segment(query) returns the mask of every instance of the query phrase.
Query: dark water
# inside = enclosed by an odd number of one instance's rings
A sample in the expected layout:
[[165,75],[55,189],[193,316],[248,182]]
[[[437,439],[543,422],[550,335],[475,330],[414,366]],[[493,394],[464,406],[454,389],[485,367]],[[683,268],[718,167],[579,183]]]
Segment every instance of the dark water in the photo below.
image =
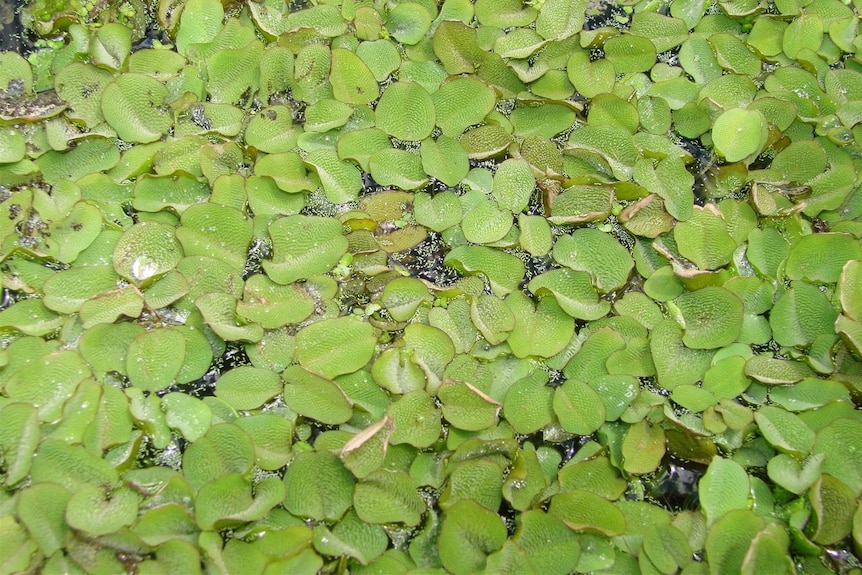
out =
[[27,37],[20,20],[20,12],[24,2],[23,0],[0,0],[0,51],[13,51],[26,55],[33,51],[34,46],[32,40]]

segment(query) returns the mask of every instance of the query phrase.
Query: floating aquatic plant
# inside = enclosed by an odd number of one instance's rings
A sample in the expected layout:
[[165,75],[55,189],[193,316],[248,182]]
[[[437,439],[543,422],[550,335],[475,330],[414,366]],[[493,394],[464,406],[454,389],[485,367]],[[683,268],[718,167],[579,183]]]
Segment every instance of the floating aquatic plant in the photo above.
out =
[[292,3],[280,1],[163,0],[147,7],[137,0],[34,0],[22,8],[21,20],[40,40],[30,55],[0,54],[0,572],[409,573],[856,573],[862,566],[862,241],[862,71],[859,3],[834,0],[619,2],[488,0]]

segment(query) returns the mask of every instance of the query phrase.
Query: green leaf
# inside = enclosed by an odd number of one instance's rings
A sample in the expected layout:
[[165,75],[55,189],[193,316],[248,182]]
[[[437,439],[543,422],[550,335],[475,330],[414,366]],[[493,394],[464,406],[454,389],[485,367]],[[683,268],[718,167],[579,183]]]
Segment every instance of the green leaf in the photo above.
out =
[[113,259],[114,268],[119,275],[139,285],[156,276],[166,273],[175,267],[183,257],[182,247],[174,235],[174,228],[168,225],[154,222],[143,222],[134,225],[123,233],[114,250]]
[[269,278],[280,284],[288,284],[300,279],[306,278],[329,271],[347,250],[347,240],[343,235],[341,225],[337,220],[313,216],[295,215],[278,219],[269,226],[269,233],[273,243],[273,260],[263,260],[263,266]]
[[766,142],[767,136],[767,128],[765,120],[762,114],[755,110],[746,110],[739,108],[732,108],[724,112],[715,120],[712,130],[712,138],[716,151],[728,162],[734,162],[756,156],[762,149]]
[[708,286],[693,292],[685,292],[672,302],[679,311],[684,329],[683,342],[687,347],[694,349],[712,349],[725,346],[736,340],[742,327],[743,315],[743,302],[729,290],[716,286]]
[[289,512],[300,517],[307,517],[320,521],[337,521],[352,504],[355,480],[336,455],[329,452],[302,452],[297,454],[285,472],[284,479],[285,494],[284,505]]
[[644,72],[652,68],[656,61],[656,47],[648,38],[632,33],[609,38],[604,44],[605,57],[612,63],[617,73]]
[[475,572],[484,568],[487,556],[501,547],[506,539],[506,529],[500,517],[493,511],[489,510],[470,500],[461,500],[446,511],[440,530],[438,543],[440,560],[444,567],[457,575]]
[[811,488],[808,495],[814,514],[811,531],[811,540],[826,546],[837,543],[849,535],[852,529],[854,506],[856,499],[854,492],[838,479],[827,474],[822,474]]
[[597,289],[605,293],[615,291],[625,285],[634,266],[634,262],[628,252],[613,236],[592,228],[583,228],[575,231],[570,235],[565,235],[558,237],[553,250],[554,259],[559,263],[571,269],[590,273]]
[[341,48],[332,49],[332,56],[330,78],[333,88],[333,94],[336,99],[344,103],[360,105],[367,104],[377,99],[379,95],[379,88],[376,79],[369,68],[359,56],[348,50]]
[[632,425],[627,432],[622,444],[623,466],[626,471],[633,474],[643,474],[652,472],[658,468],[665,454],[665,433],[660,425],[653,425],[643,420]]
[[749,498],[749,478],[744,469],[736,462],[716,456],[709,465],[706,474],[699,480],[699,495],[701,506],[709,524],[713,524],[733,510],[742,510],[750,508],[751,504]]
[[548,514],[562,520],[571,530],[610,536],[620,535],[625,532],[626,526],[625,518],[619,508],[607,500],[587,491],[575,489],[552,497]]
[[483,82],[473,77],[456,77],[442,85],[431,96],[436,113],[436,123],[446,137],[457,138],[469,127],[481,123],[484,119],[494,108],[496,101],[494,91]]
[[203,485],[198,492],[195,509],[197,525],[205,530],[216,530],[238,525],[248,521],[254,521],[262,518],[284,498],[284,486],[278,478],[270,477],[263,479],[254,485],[254,492],[252,496],[252,486],[249,480],[238,473],[226,473]]
[[166,86],[149,76],[140,74],[126,73],[115,78],[113,82],[105,87],[101,97],[103,115],[108,124],[117,131],[120,138],[133,143],[147,143],[157,141],[172,126],[172,119],[163,106],[168,93]]
[[286,383],[283,394],[285,402],[294,412],[326,424],[336,425],[348,421],[353,414],[352,406],[344,393],[337,385],[330,380],[297,366],[291,366],[284,371],[282,376]]
[[376,524],[401,523],[410,526],[418,525],[426,507],[425,503],[419,495],[415,481],[407,474],[403,472],[384,469],[379,469],[359,481],[356,485],[353,497],[354,508],[359,518],[368,523]]
[[329,378],[355,371],[366,365],[374,354],[376,339],[373,327],[369,324],[349,317],[344,317],[320,321],[306,327],[298,332],[296,340],[296,358],[303,367]]
[[138,496],[134,491],[122,487],[107,493],[103,486],[87,485],[81,485],[72,495],[67,504],[65,517],[69,526],[94,536],[111,534],[123,527],[130,525],[136,518],[138,513]]
[[391,136],[402,140],[411,141],[422,140],[429,136],[434,129],[436,117],[434,104],[428,92],[418,84],[411,82],[399,82],[389,86],[384,91],[375,109],[376,126]]
[[587,436],[596,431],[605,421],[605,407],[599,394],[587,384],[577,380],[570,379],[554,390],[553,409],[563,429],[571,433]]

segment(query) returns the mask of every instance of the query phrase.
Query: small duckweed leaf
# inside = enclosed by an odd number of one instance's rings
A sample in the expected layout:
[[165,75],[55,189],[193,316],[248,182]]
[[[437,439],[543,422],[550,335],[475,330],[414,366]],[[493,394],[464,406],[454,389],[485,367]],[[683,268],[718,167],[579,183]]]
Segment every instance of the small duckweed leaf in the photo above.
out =
[[266,470],[277,470],[290,461],[292,453],[291,441],[294,427],[290,420],[274,413],[262,413],[251,416],[238,418],[236,424],[253,438],[256,457],[256,465]]
[[441,527],[438,541],[440,561],[446,569],[458,575],[463,575],[483,569],[488,555],[501,547],[506,539],[506,529],[500,517],[493,511],[487,509],[472,500],[460,500],[446,511]]
[[65,510],[71,495],[66,489],[55,483],[44,482],[35,484],[19,492],[17,513],[20,519],[38,545],[40,550],[47,555],[51,555],[64,546],[66,537],[71,530],[65,519]]
[[620,509],[605,499],[587,491],[575,489],[552,497],[548,514],[561,520],[572,530],[611,536],[619,535],[625,532],[626,526],[626,521]]
[[749,478],[743,467],[734,461],[716,456],[709,465],[705,475],[699,480],[699,495],[703,511],[706,516],[708,524],[713,524],[728,513],[734,510],[748,509],[751,504],[749,497]]
[[333,556],[346,556],[353,557],[363,565],[367,565],[382,554],[386,549],[389,540],[382,527],[368,524],[358,517],[355,511],[351,510],[331,529],[323,525],[319,525],[314,528],[314,548],[322,554]]
[[811,488],[808,495],[814,514],[811,529],[811,540],[824,546],[837,543],[845,538],[852,531],[856,500],[856,496],[850,488],[838,479],[824,472],[818,479]]
[[263,479],[255,484],[253,496],[251,482],[239,473],[227,473],[216,478],[202,486],[199,491],[195,508],[197,525],[205,530],[221,529],[260,519],[284,498],[284,485],[278,478],[270,477]]
[[786,274],[792,280],[798,280],[802,279],[813,282],[834,283],[838,281],[843,267],[847,261],[862,259],[862,247],[857,239],[847,234],[839,233],[823,233],[803,236],[792,247],[786,261]]
[[476,431],[488,428],[496,424],[501,405],[469,383],[458,381],[449,380],[443,382],[438,391],[438,396],[443,404],[442,409],[443,417],[457,428],[467,431]]
[[355,371],[366,365],[374,354],[376,339],[373,327],[369,324],[350,317],[342,317],[320,321],[307,326],[298,332],[296,340],[296,357],[302,366],[309,370],[329,378]]
[[800,495],[809,489],[821,475],[822,465],[826,455],[821,453],[809,457],[801,461],[795,457],[781,453],[770,459],[767,466],[767,472],[770,479],[778,485],[791,492]]
[[284,477],[285,496],[284,505],[289,512],[297,516],[310,518],[320,521],[334,521],[339,519],[352,504],[355,480],[336,455],[329,452],[299,452],[288,467]]
[[649,473],[657,469],[665,454],[665,434],[663,428],[659,425],[654,425],[642,420],[630,426],[622,442],[623,467],[628,473],[637,474]]
[[199,399],[182,393],[172,392],[162,397],[162,406],[165,412],[165,421],[169,427],[180,432],[187,441],[193,442],[203,437],[212,424],[212,413],[210,408]]
[[131,384],[146,391],[158,391],[172,385],[183,364],[185,353],[185,338],[177,331],[165,328],[158,328],[138,334],[133,340],[129,347],[126,358],[126,372]]
[[189,256],[210,254],[237,269],[242,269],[245,264],[248,249],[252,236],[252,224],[237,209],[208,203],[204,203],[191,206],[182,213],[181,225],[176,231],[177,238],[182,245],[185,255]]
[[453,267],[462,273],[470,275],[481,273],[485,275],[493,292],[500,296],[510,293],[517,288],[525,272],[524,263],[518,258],[510,254],[484,246],[459,246],[449,252],[444,259],[444,264]]
[[664,389],[672,390],[679,385],[692,384],[702,379],[704,374],[710,366],[712,351],[691,349],[683,344],[683,330],[677,323],[670,320],[663,320],[650,332],[650,345],[656,370],[657,382]]
[[600,291],[606,293],[614,291],[625,285],[634,266],[631,254],[612,236],[590,227],[577,230],[570,235],[559,236],[554,246],[553,256],[558,263],[574,270],[588,272],[592,276],[596,288]]
[[648,38],[635,34],[624,34],[607,39],[603,47],[605,56],[613,65],[616,73],[644,72],[652,68],[656,61],[656,47]]
[[424,139],[430,135],[434,128],[436,119],[434,103],[426,90],[418,84],[411,82],[400,82],[391,85],[384,91],[375,109],[377,127],[390,135],[400,140],[413,141]]
[[282,384],[278,374],[271,370],[249,366],[240,366],[223,373],[216,382],[215,395],[237,410],[249,410],[261,407],[266,402],[282,392]]
[[369,170],[374,181],[383,186],[391,186],[406,190],[420,189],[428,183],[429,179],[422,166],[421,155],[405,150],[389,148],[384,148],[370,155],[368,163]]
[[862,422],[848,417],[839,417],[828,420],[828,424],[818,431],[812,453],[814,454],[823,453],[827,455],[822,468],[823,472],[836,478],[849,487],[854,493],[859,494],[862,490],[862,451],[857,447],[862,436]]
[[94,536],[106,535],[115,532],[121,528],[129,525],[137,518],[138,510],[138,495],[130,489],[121,487],[106,494],[104,487],[92,485],[81,485],[72,495],[67,504],[65,517],[69,526]]
[[432,398],[424,390],[415,390],[404,395],[389,406],[388,414],[396,426],[388,441],[393,445],[406,443],[418,448],[422,449],[430,446],[438,440],[442,431],[440,410],[436,406]]
[[353,497],[353,502],[356,513],[363,521],[374,524],[387,523],[402,523],[409,526],[418,525],[427,505],[417,492],[417,486],[414,479],[402,471],[379,469],[357,483]]
[[712,138],[716,151],[728,162],[737,162],[746,158],[755,156],[762,150],[767,138],[767,126],[763,116],[758,110],[747,110],[739,108],[732,108],[722,113],[714,122],[712,130]]
[[349,420],[353,413],[351,404],[341,389],[330,380],[308,371],[298,366],[291,366],[284,371],[282,376],[286,384],[284,388],[284,401],[295,412],[325,424],[336,425]]
[[40,437],[38,414],[34,406],[19,402],[6,404],[0,411],[4,424],[0,429],[0,451],[3,455],[6,467],[4,484],[8,486],[14,485],[23,479],[28,475],[31,465],[31,459],[38,445]]
[[554,417],[553,404],[554,390],[547,384],[548,376],[537,370],[534,374],[516,381],[509,389],[503,402],[503,415],[517,433],[528,434],[535,432],[552,422]]
[[493,90],[480,80],[473,77],[457,77],[442,85],[431,96],[436,112],[436,122],[445,136],[453,138],[460,136],[468,127],[481,123],[484,119],[494,108],[496,100]]
[[169,130],[173,122],[164,105],[168,93],[165,85],[149,76],[141,74],[127,73],[117,77],[104,88],[101,99],[103,116],[107,122],[123,140],[135,143],[147,143],[156,141]]
[[154,222],[141,222],[126,230],[118,241],[114,250],[113,258],[114,268],[120,276],[139,285],[154,277],[165,273],[176,267],[183,255],[181,244],[175,239],[173,226]]
[[673,304],[679,311],[684,329],[683,342],[687,347],[694,349],[712,349],[725,346],[736,340],[742,327],[743,315],[743,302],[729,290],[716,286],[708,286],[697,291],[684,293],[674,300]]
[[563,429],[569,432],[579,435],[590,435],[600,427],[605,421],[605,407],[601,398],[593,388],[581,381],[570,379],[554,390],[553,409]]
[[442,134],[435,140],[429,138],[422,141],[420,149],[422,168],[426,173],[447,185],[453,187],[459,184],[467,174],[470,168],[466,151],[457,141]]
[[269,226],[269,233],[273,243],[273,259],[263,261],[263,266],[269,278],[280,284],[287,284],[322,273],[329,271],[347,250],[347,240],[342,233],[341,224],[336,220],[313,216],[295,215],[278,219]]
[[515,319],[514,326],[507,340],[515,357],[552,357],[564,349],[574,334],[574,323],[553,297],[541,299],[536,305],[521,292],[513,292],[506,297],[505,302]]

